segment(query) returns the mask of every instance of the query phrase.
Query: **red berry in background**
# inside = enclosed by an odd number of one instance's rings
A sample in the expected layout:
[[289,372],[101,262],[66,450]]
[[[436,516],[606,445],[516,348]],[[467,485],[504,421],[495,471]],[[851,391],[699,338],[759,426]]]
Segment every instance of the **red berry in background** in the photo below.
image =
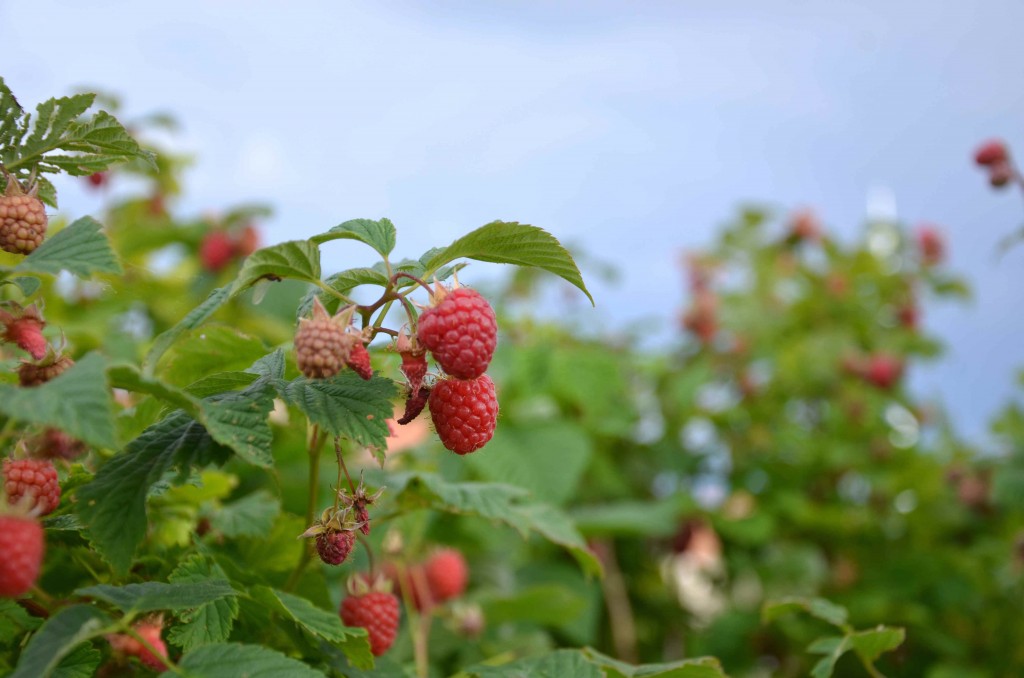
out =
[[346,626],[366,628],[372,653],[376,656],[380,656],[390,648],[396,638],[399,622],[399,601],[393,594],[380,591],[372,591],[361,595],[349,595],[341,602],[340,613],[341,619]]
[[327,529],[315,536],[316,550],[321,560],[325,563],[331,565],[339,565],[345,561],[353,548],[355,541],[355,534],[349,530],[341,530]]
[[356,341],[352,346],[345,364],[360,376],[363,380],[370,380],[373,373],[370,354],[364,344],[360,341]]
[[460,596],[465,590],[468,582],[469,574],[468,565],[460,552],[454,549],[442,549],[433,554],[427,561],[424,566],[427,582],[434,601],[441,602]]
[[66,355],[58,356],[54,355],[38,363],[22,362],[18,370],[19,384],[24,387],[34,387],[52,380],[74,365],[74,360]]
[[36,520],[25,516],[7,514],[0,516],[0,597],[19,597],[30,590],[37,580],[44,552],[44,539],[42,527]]
[[713,340],[718,328],[717,313],[717,298],[712,292],[704,290],[695,294],[693,305],[684,314],[682,320],[684,328],[692,332],[705,344],[709,343]]
[[887,390],[891,388],[898,382],[902,375],[904,367],[903,361],[899,357],[885,353],[878,353],[869,357],[864,368],[863,376],[867,381],[880,389]]
[[1000,140],[989,140],[977,148],[974,158],[976,163],[981,166],[989,166],[1006,162],[1009,156],[1005,143]]
[[24,502],[27,509],[36,515],[47,515],[56,509],[60,502],[61,491],[56,470],[51,461],[31,459],[16,460],[6,459],[3,464],[4,490],[9,504],[19,505]]
[[152,650],[133,636],[126,634],[108,634],[107,639],[115,653],[120,655],[137,657],[143,665],[155,671],[163,671],[168,668],[167,661],[168,655],[166,645],[162,638],[163,622],[161,617],[137,623],[134,628],[135,632],[151,646]]
[[205,270],[212,272],[218,272],[227,266],[235,256],[235,245],[228,233],[221,231],[212,231],[205,236],[200,246],[199,253],[200,263]]
[[[419,612],[433,607],[433,598],[430,592],[425,570],[422,564],[412,564],[402,569],[393,562],[385,562],[380,569],[380,576],[387,584],[389,588],[382,589],[392,592],[399,597],[409,595],[414,608]],[[360,575],[365,581],[369,581],[368,575]]]
[[36,457],[44,459],[57,459],[72,460],[82,455],[86,450],[86,446],[83,442],[72,437],[58,429],[48,428],[30,444],[30,448]]
[[989,182],[992,187],[997,188],[1001,188],[1009,184],[1015,178],[1015,171],[1012,165],[1007,162],[1000,162],[989,167]]
[[817,218],[813,211],[805,209],[798,212],[792,217],[787,238],[792,242],[796,243],[808,241],[813,241],[819,239],[821,235],[821,228]]
[[27,352],[36,360],[40,360],[46,356],[49,345],[42,332],[46,324],[35,305],[30,305],[29,307],[12,313],[0,308],[0,320],[4,325],[4,331],[2,337],[3,341],[14,343]]
[[919,321],[919,311],[916,305],[912,303],[906,303],[897,309],[897,319],[902,326],[908,329],[913,330],[917,328]]
[[432,420],[439,438],[446,448],[460,455],[469,453],[481,448],[492,438],[497,423],[498,405],[494,385],[489,376],[485,375],[473,380],[449,379],[439,380],[431,391],[428,402]]
[[44,205],[35,195],[35,187],[26,194],[17,181],[8,177],[6,193],[0,197],[0,249],[14,254],[28,254],[35,250],[44,240],[48,221]]
[[260,234],[257,228],[250,224],[246,224],[237,235],[235,242],[235,252],[240,257],[247,257],[260,248],[261,242]]
[[94,188],[99,188],[105,185],[109,178],[109,174],[106,172],[97,172],[85,177],[89,185]]
[[439,287],[433,298],[434,306],[420,314],[417,335],[420,345],[430,351],[434,358],[446,373],[458,379],[471,380],[481,376],[486,370],[494,353],[497,341],[497,326],[495,314],[490,304],[478,292],[461,286],[448,292]]
[[936,227],[929,225],[923,225],[917,229],[916,235],[918,248],[920,253],[922,262],[926,265],[933,265],[943,262],[945,251],[945,243],[942,235]]

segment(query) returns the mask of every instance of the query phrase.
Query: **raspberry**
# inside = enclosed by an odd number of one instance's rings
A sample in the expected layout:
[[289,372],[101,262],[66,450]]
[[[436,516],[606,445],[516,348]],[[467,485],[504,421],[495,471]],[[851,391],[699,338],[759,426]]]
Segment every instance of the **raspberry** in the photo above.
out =
[[94,188],[99,188],[106,184],[109,178],[109,172],[96,172],[87,176],[86,179],[89,185]]
[[294,340],[297,362],[300,370],[307,378],[330,378],[337,374],[346,363],[356,340],[354,335],[346,334],[343,323],[328,315],[320,301],[315,299],[312,318],[301,320]]
[[47,515],[59,506],[61,492],[56,470],[51,461],[30,459],[16,460],[5,459],[3,465],[4,489],[9,504],[20,504],[24,497],[30,497],[26,501],[29,510],[39,515]]
[[420,344],[431,352],[434,358],[446,373],[458,379],[475,379],[485,372],[494,353],[497,341],[497,325],[494,312],[489,303],[478,292],[461,286],[447,293],[440,287],[434,298],[435,306],[423,312],[419,319],[417,336]]
[[1000,140],[990,140],[977,148],[974,158],[976,163],[981,166],[990,166],[1006,162],[1008,158],[1008,152],[1004,142]]
[[380,656],[390,648],[396,638],[399,621],[399,601],[393,594],[379,591],[372,591],[362,595],[350,595],[341,602],[340,615],[344,625],[352,627],[361,627],[367,630],[372,653],[376,656]]
[[162,618],[157,618],[136,624],[134,631],[159,653],[155,655],[147,646],[129,634],[113,634],[106,637],[112,648],[119,654],[126,656],[135,656],[146,666],[155,671],[163,671],[168,668],[166,663],[167,653],[166,645],[161,636],[163,623]]
[[422,385],[416,393],[410,392],[407,398],[406,403],[405,410],[401,418],[396,421],[399,425],[406,425],[413,421],[422,411],[427,404],[430,394],[430,389]]
[[86,445],[82,442],[73,438],[59,429],[49,428],[31,442],[30,448],[36,457],[44,459],[58,459],[72,460],[82,455],[86,449]]
[[43,242],[47,226],[47,217],[43,203],[35,195],[35,187],[26,194],[15,179],[8,176],[6,194],[0,197],[0,249],[17,254],[29,254]]
[[945,245],[942,237],[935,226],[925,225],[918,228],[917,233],[917,242],[922,261],[926,266],[930,266],[940,263],[944,257]]
[[464,558],[460,552],[454,549],[443,549],[436,552],[424,565],[428,585],[434,599],[439,602],[457,597],[465,591],[467,585],[469,573],[468,567]]
[[801,210],[794,215],[791,221],[788,240],[793,243],[797,243],[805,241],[811,241],[819,239],[821,235],[821,227],[815,214],[810,210]]
[[49,346],[42,332],[46,324],[34,304],[23,310],[16,306],[19,315],[15,315],[5,310],[0,310],[0,321],[6,326],[2,336],[4,341],[14,343],[27,352],[35,359],[39,360],[45,357]]
[[43,530],[37,521],[28,517],[13,515],[1,515],[0,520],[0,584],[0,597],[16,597],[24,594],[34,585],[38,576],[44,552]]
[[246,224],[236,236],[234,244],[235,253],[242,258],[250,255],[260,248],[260,234],[256,227],[251,224]]
[[19,383],[24,387],[34,387],[52,380],[74,365],[74,360],[68,356],[54,356],[39,363],[22,362],[18,370]]
[[212,272],[218,272],[230,263],[235,253],[235,244],[225,231],[212,231],[205,236],[200,246],[199,256],[202,267],[206,270]]
[[901,378],[904,366],[899,357],[884,353],[878,353],[869,357],[865,366],[863,375],[866,380],[875,386],[884,390],[889,390]]
[[330,565],[340,565],[346,560],[354,545],[355,539],[354,533],[349,530],[335,530],[329,528],[315,536],[316,551],[323,562]]
[[373,372],[370,355],[364,344],[358,341],[352,345],[352,346],[345,364],[358,374],[363,380],[371,380]]
[[492,438],[497,423],[498,405],[494,385],[489,376],[484,375],[474,380],[446,379],[440,380],[436,383],[429,396],[429,406],[433,423],[440,439],[446,448],[460,455],[472,452],[482,447]]

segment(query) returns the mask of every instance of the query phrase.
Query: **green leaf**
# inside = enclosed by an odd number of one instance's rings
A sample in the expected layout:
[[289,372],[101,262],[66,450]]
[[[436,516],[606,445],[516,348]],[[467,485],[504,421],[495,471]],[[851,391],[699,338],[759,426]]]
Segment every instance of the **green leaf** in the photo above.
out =
[[114,365],[107,368],[107,374],[111,388],[119,388],[138,393],[146,393],[186,411],[193,416],[199,416],[199,400],[158,379],[146,377],[139,372],[133,365]]
[[244,460],[254,465],[267,468],[273,465],[271,450],[273,435],[269,425],[268,414],[273,408],[273,392],[266,379],[260,379],[243,391],[227,393],[210,397],[201,403],[202,421],[215,441],[231,449]]
[[[325,678],[325,674],[305,664],[266,647],[233,643],[217,643],[203,646],[188,653],[182,658],[178,665],[191,678],[237,678],[241,676],[249,676],[253,678],[270,678],[276,676],[286,676],[290,678]],[[161,674],[161,678],[175,678],[175,674],[169,670]]]
[[267,347],[261,338],[241,331],[225,323],[212,323],[202,328],[191,331],[185,340],[179,342],[168,351],[161,364],[160,377],[173,384],[190,384],[208,375],[230,371],[244,371],[266,354]]
[[76,595],[102,600],[127,613],[136,613],[166,610],[174,611],[199,607],[213,601],[237,594],[226,579],[208,579],[175,583],[149,582],[120,586],[100,585],[77,589]]
[[76,646],[90,639],[109,631],[111,620],[105,613],[90,605],[75,605],[63,609],[48,619],[38,631],[31,638],[21,654],[15,672],[7,678],[45,678],[52,675],[55,669],[65,657],[72,653]]
[[5,598],[0,600],[0,645],[4,645],[7,641],[11,640],[24,633],[35,629],[43,622],[39,619],[29,615],[26,610],[19,605],[13,600]]
[[310,241],[319,244],[338,239],[350,239],[359,241],[368,245],[385,257],[394,249],[396,242],[396,229],[390,220],[385,217],[378,221],[366,219],[355,219],[347,221],[322,234],[312,237]]
[[905,629],[898,627],[879,626],[874,629],[859,631],[849,635],[849,643],[863,659],[869,662],[874,662],[882,654],[897,648],[905,641]]
[[19,276],[0,281],[0,284],[13,284],[19,287],[24,297],[27,298],[32,296],[39,290],[42,285],[42,281],[38,278],[31,276]]
[[479,665],[466,669],[467,674],[481,678],[565,678],[570,676],[574,678],[604,678],[605,674],[580,651],[565,649],[541,656],[523,659],[498,666],[489,666]]
[[17,272],[58,274],[62,271],[67,271],[81,278],[88,278],[97,273],[106,273],[119,274],[123,272],[121,267],[106,235],[101,232],[102,225],[90,217],[82,217],[43,242],[40,246],[21,261],[13,270]]
[[194,461],[215,457],[222,449],[213,440],[201,424],[191,419],[186,413],[178,411],[148,428],[119,454],[110,459],[98,472],[93,481],[77,490],[77,513],[87,527],[90,541],[119,573],[126,573],[136,548],[146,533],[146,497],[149,489],[176,463],[185,468]]
[[425,265],[424,273],[427,277],[443,265],[460,258],[468,258],[480,261],[541,268],[563,278],[584,292],[593,305],[593,298],[587,289],[578,268],[569,253],[554,236],[538,227],[512,222],[495,221],[477,229],[457,240],[447,247],[432,253]]
[[814,678],[829,678],[832,674],[839,659],[849,649],[848,636],[832,636],[817,639],[808,646],[808,651],[815,654],[822,654],[827,655],[813,666],[810,674]]
[[107,384],[104,359],[97,354],[91,353],[56,378],[37,387],[23,388],[7,384],[0,385],[0,412],[21,421],[55,427],[78,439],[97,447],[116,448],[117,444],[111,399]]
[[582,653],[591,661],[607,671],[607,678],[727,678],[718,659],[711,657],[705,657],[689,659],[666,663],[648,664],[636,666],[625,663],[602,654],[591,648],[583,648]]
[[223,372],[206,376],[190,384],[182,390],[187,394],[199,398],[203,398],[231,391],[243,390],[252,384],[258,379],[259,375],[245,372],[234,371],[230,372]]
[[[168,635],[169,641],[187,652],[201,646],[226,641],[230,635],[234,622],[239,612],[239,601],[233,596],[226,596],[178,614],[181,624],[173,626]],[[211,564],[202,556],[194,555],[177,566],[169,577],[171,583],[200,582],[211,580],[227,580],[226,573],[215,563]]]
[[160,358],[182,333],[198,327],[203,323],[230,298],[232,286],[228,285],[214,290],[210,294],[201,304],[191,311],[174,326],[156,337],[144,361],[144,374],[151,377]]
[[431,508],[461,515],[474,515],[501,522],[515,529],[524,537],[535,532],[568,550],[588,574],[600,575],[602,571],[600,563],[589,549],[569,517],[565,513],[550,505],[525,503],[529,493],[518,487],[494,483],[451,483],[435,475],[420,473],[394,477],[401,489],[396,496],[396,503],[404,509]]
[[289,278],[317,284],[320,279],[321,273],[319,249],[315,243],[305,240],[286,242],[256,251],[246,259],[231,290],[231,296],[236,296],[256,283],[265,279],[274,281]]
[[780,617],[795,611],[802,611],[845,631],[848,614],[846,609],[827,600],[820,598],[788,597],[783,599],[767,601],[762,608],[762,619],[764,623],[768,623]]
[[295,622],[308,634],[339,646],[353,665],[361,669],[369,669],[373,667],[373,659],[365,629],[347,627],[343,625],[338,614],[318,608],[305,598],[266,587],[256,587],[249,593],[252,597],[275,612]]
[[679,519],[684,510],[680,502],[674,499],[662,501],[627,501],[575,507],[571,512],[571,516],[580,531],[585,535],[666,537],[674,535],[679,527]]
[[102,660],[103,655],[90,644],[82,644],[77,647],[69,654],[64,657],[52,674],[53,678],[90,678],[95,675],[95,671]]
[[309,379],[301,377],[284,385],[280,392],[281,397],[288,403],[301,409],[312,423],[319,425],[332,436],[342,436],[367,446],[384,448],[389,434],[386,420],[393,416],[393,400],[397,394],[396,385],[389,379],[375,376],[367,382],[350,370],[345,370],[331,379]]
[[482,607],[488,623],[495,626],[508,622],[527,622],[555,626],[567,624],[574,620],[586,607],[586,601],[563,586],[554,584],[546,584],[521,589],[510,595],[500,595],[481,596],[478,600]]
[[269,532],[281,509],[280,501],[266,490],[259,490],[234,502],[225,505],[216,510],[210,517],[212,528],[230,538],[259,536]]

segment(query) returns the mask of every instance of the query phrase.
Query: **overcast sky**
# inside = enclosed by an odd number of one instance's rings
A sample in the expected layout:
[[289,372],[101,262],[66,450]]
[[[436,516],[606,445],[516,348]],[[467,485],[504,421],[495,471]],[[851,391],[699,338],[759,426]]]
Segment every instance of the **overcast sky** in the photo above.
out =
[[[199,156],[188,178],[186,210],[199,211],[255,200],[272,203],[278,214],[267,226],[268,242],[311,236],[349,218],[389,216],[399,228],[399,255],[415,256],[491,219],[516,220],[542,226],[564,241],[582,244],[592,257],[618,262],[624,274],[617,287],[591,281],[600,312],[620,322],[658,315],[667,322],[681,302],[677,252],[704,244],[741,201],[816,208],[831,226],[852,236],[862,224],[869,193],[891,190],[901,219],[941,223],[951,242],[951,266],[972,278],[978,299],[972,304],[926,309],[926,323],[951,343],[941,364],[914,372],[914,386],[928,394],[939,391],[967,434],[979,436],[992,412],[1012,393],[1013,372],[1023,365],[1024,245],[995,262],[996,242],[1024,221],[1020,196],[991,193],[969,158],[978,141],[1000,135],[1024,151],[1024,94],[1019,44],[1024,2],[1002,0],[979,3],[893,2],[487,2],[327,2],[279,3],[180,0],[170,3],[0,1],[0,72],[24,105],[86,85],[123,95],[129,117],[166,109],[184,123],[180,141]],[[73,213],[97,210],[97,199],[72,186],[62,192],[63,208]],[[333,245],[324,263],[328,271],[363,262],[362,251]],[[491,276],[495,267],[477,264],[466,275]]]

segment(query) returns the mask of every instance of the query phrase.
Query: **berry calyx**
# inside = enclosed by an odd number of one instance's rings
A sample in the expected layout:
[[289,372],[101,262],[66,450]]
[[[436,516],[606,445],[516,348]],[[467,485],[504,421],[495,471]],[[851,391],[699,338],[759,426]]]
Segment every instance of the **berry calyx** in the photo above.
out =
[[485,375],[472,380],[452,379],[440,379],[431,390],[428,402],[433,423],[440,439],[446,448],[460,455],[469,453],[481,448],[492,438],[497,423],[498,405],[494,385],[489,376]]
[[417,336],[420,345],[427,349],[445,372],[454,378],[467,380],[474,379],[484,374],[495,351],[497,340],[497,324],[494,312],[489,303],[477,291],[463,287],[457,287],[448,292],[439,283],[432,299],[433,306],[419,316]]
[[19,183],[14,177],[7,175],[7,187],[4,195],[0,197],[0,249],[14,254],[29,254],[42,244],[45,236],[48,221],[44,205],[36,196],[37,186],[33,186],[28,192],[24,191]]
[[368,507],[374,504],[383,493],[384,487],[373,493],[368,493],[361,478],[359,484],[352,495],[341,491],[339,495],[343,506],[351,508],[353,514],[353,519],[359,530],[365,535],[370,535],[370,519]]
[[19,460],[5,459],[3,463],[4,490],[9,504],[22,505],[34,515],[47,515],[56,509],[60,502],[61,491],[56,470],[52,462],[48,460],[25,459]]
[[299,369],[308,379],[323,379],[333,377],[345,366],[358,339],[356,334],[346,332],[347,321],[351,314],[341,314],[331,318],[318,298],[314,300],[312,318],[300,320],[294,341],[297,362]]
[[469,574],[468,566],[462,554],[458,550],[447,548],[435,552],[427,561],[424,566],[427,582],[431,593],[435,601],[442,602],[460,596],[465,590],[468,582]]
[[990,166],[1006,162],[1009,156],[1006,145],[1002,140],[994,139],[986,142],[977,148],[974,158],[976,163],[981,166]]
[[339,611],[340,616],[345,626],[366,628],[368,634],[371,651],[376,657],[384,654],[392,645],[397,634],[400,614],[398,597],[378,587],[384,587],[380,578],[372,584],[368,583],[364,577],[352,577],[349,582],[349,595],[342,601]]
[[401,370],[407,381],[410,394],[418,393],[428,369],[426,358],[426,349],[420,346],[417,338],[405,333],[404,327],[397,339],[395,348],[400,354],[402,361]]
[[52,353],[37,363],[23,361],[18,370],[19,384],[24,387],[35,387],[52,380],[74,365],[74,360],[66,355],[57,355]]
[[227,232],[218,230],[207,233],[200,245],[199,253],[200,263],[205,270],[212,272],[218,272],[227,266],[235,256],[235,244]]
[[7,513],[0,516],[0,593],[1,597],[18,597],[29,591],[37,580],[45,548],[43,530],[36,520],[27,516]]
[[325,509],[318,520],[303,533],[298,538],[314,538],[316,551],[323,562],[330,565],[341,565],[347,558],[355,545],[355,536],[354,532],[360,525],[353,521],[350,507],[344,506],[336,510],[332,508]]

